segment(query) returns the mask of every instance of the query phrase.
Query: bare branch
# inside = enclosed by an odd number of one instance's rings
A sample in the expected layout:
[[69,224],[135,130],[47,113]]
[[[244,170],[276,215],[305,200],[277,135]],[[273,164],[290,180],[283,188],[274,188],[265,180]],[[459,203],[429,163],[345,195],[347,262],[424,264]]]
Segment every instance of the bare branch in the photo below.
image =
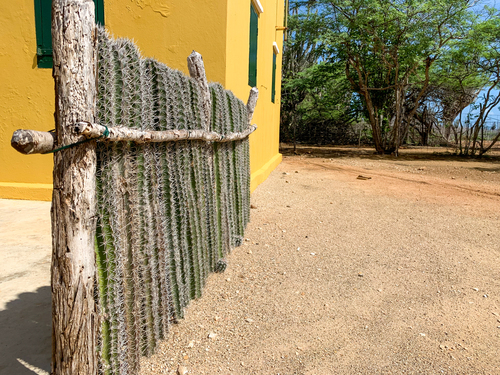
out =
[[141,143],[152,143],[187,140],[197,140],[209,142],[229,142],[243,139],[247,137],[256,130],[257,126],[253,125],[249,126],[246,130],[242,132],[230,133],[223,135],[214,132],[210,132],[200,129],[188,130],[184,129],[180,129],[160,131],[153,131],[122,127],[114,127],[108,128],[102,125],[85,122],[80,122],[75,125],[74,129],[75,133],[85,136],[87,138],[99,138],[103,141],[131,141]]

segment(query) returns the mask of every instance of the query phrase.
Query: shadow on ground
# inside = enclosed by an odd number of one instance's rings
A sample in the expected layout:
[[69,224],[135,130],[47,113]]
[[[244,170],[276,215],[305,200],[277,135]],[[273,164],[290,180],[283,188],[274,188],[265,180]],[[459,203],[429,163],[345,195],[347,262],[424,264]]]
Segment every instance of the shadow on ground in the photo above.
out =
[[37,288],[36,292],[22,293],[15,300],[8,302],[5,310],[0,311],[0,375],[24,375],[43,374],[38,369],[50,372],[51,347],[51,292],[49,286]]
[[[452,148],[438,147],[401,147],[399,157],[391,155],[383,155],[376,153],[374,149],[369,147],[343,146],[330,146],[298,145],[295,152],[292,144],[281,144],[280,151],[284,156],[301,155],[310,157],[329,158],[351,157],[356,158],[374,160],[425,160],[438,160],[451,161],[474,162],[489,162],[496,163],[500,162],[500,149],[493,150],[491,154],[487,154],[482,157],[469,157],[457,156]],[[494,171],[498,171],[495,167]]]

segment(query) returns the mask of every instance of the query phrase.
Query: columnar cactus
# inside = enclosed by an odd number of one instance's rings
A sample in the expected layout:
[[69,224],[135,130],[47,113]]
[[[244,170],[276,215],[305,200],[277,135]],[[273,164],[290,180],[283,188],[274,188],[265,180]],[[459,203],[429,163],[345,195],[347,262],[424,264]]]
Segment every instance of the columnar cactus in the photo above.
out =
[[[169,324],[183,317],[184,309],[192,299],[200,297],[208,274],[220,270],[225,263],[223,259],[232,247],[240,245],[249,219],[249,154],[248,139],[224,143],[208,143],[201,141],[188,141],[138,144],[133,142],[99,143],[97,177],[98,210],[96,240],[96,257],[98,265],[98,300],[101,320],[100,343],[100,364],[102,373],[126,375],[138,373],[140,356],[153,354],[158,342],[166,337]],[[102,28],[98,30],[98,87],[97,122],[107,126],[122,126],[145,130],[202,129],[205,122],[200,89],[194,80],[154,60],[142,58],[134,44],[126,39],[113,40]],[[244,130],[248,127],[246,105],[219,84],[210,84],[212,102],[211,130],[223,135]]]

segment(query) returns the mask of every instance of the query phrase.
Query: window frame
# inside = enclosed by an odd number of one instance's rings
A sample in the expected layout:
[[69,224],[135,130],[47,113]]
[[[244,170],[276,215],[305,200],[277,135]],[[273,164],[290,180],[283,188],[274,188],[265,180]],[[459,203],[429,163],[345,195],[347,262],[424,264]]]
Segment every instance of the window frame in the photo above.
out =
[[272,75],[271,98],[272,103],[275,103],[276,87],[277,60],[277,56],[280,52],[277,42],[273,42],[273,56]]
[[36,51],[37,57],[37,64],[38,68],[52,68],[53,64],[52,51],[51,28],[51,8],[47,9],[47,1],[45,0],[45,6],[43,6],[44,0],[34,0],[35,16],[35,23],[37,47]]

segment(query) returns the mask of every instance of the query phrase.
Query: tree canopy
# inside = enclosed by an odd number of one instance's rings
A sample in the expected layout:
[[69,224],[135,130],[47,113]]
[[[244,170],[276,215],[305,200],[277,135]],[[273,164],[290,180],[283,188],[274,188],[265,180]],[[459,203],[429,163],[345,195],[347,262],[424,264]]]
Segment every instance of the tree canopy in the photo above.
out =
[[493,88],[497,87],[499,19],[497,10],[485,7],[487,15],[479,16],[475,10],[476,2],[472,0],[295,0],[290,3],[290,37],[285,46],[283,81],[283,109],[282,134],[287,131],[311,130],[311,124],[324,124],[341,130],[347,135],[352,131],[348,123],[360,121],[360,115],[370,123],[372,141],[377,151],[396,154],[412,129],[417,129],[426,143],[426,135],[432,127],[428,114],[432,112],[434,121],[443,129],[453,127],[453,122],[465,107],[477,99],[480,91],[486,87],[491,88],[479,109],[478,119],[484,118],[498,102],[492,98]]

